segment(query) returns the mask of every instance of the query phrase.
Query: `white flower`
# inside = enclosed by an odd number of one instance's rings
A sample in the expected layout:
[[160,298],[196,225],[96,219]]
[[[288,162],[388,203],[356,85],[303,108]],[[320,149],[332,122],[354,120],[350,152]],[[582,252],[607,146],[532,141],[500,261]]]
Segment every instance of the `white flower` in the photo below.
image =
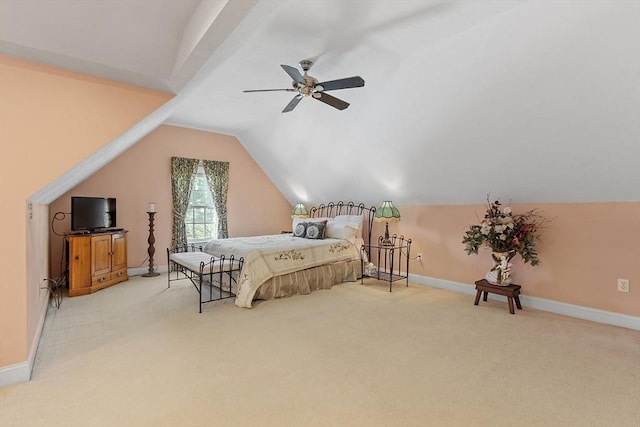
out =
[[491,229],[491,227],[487,224],[483,224],[480,230],[480,231],[483,235],[487,235],[490,233]]
[[502,211],[505,215],[510,215],[512,213],[512,209],[509,207],[504,207]]
[[501,234],[500,236],[500,240],[506,241],[504,240],[506,240],[506,236],[505,234]]
[[496,225],[494,229],[495,229],[495,232],[500,233],[502,233],[504,231],[505,227],[504,225]]

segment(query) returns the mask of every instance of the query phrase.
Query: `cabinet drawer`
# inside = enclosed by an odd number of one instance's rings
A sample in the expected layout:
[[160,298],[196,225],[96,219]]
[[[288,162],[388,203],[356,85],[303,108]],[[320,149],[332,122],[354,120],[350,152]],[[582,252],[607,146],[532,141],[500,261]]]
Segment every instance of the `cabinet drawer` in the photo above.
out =
[[110,278],[113,279],[125,278],[127,277],[127,273],[126,269],[116,271],[112,272]]
[[92,286],[100,285],[101,284],[110,280],[110,273],[107,273],[98,275],[92,277]]

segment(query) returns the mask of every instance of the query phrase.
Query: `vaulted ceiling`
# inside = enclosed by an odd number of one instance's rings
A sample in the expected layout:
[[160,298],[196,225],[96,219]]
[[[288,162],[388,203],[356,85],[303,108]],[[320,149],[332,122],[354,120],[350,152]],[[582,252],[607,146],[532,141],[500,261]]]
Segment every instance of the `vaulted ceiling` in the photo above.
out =
[[[174,100],[113,143],[112,157],[162,123],[234,135],[291,202],[348,199],[376,202],[388,198],[401,205],[482,203],[488,194],[515,202],[640,201],[640,1],[545,1],[305,0],[0,0],[0,52],[69,69],[177,94]],[[358,75],[366,81],[364,87],[330,92],[351,105],[342,112],[308,96],[290,113],[281,112],[295,94],[288,92],[242,93],[245,89],[291,88],[291,80],[279,64],[295,66],[303,59],[314,60],[309,74],[323,81]],[[78,167],[89,173],[106,158],[103,154]],[[56,183],[65,192],[81,174],[74,173]]]

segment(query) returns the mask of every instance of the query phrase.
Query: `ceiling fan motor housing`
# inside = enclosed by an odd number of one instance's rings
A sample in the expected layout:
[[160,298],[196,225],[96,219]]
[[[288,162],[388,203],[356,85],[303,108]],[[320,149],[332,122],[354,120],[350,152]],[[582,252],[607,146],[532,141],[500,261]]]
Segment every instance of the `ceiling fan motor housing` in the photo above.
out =
[[313,64],[314,63],[310,60],[301,60],[299,63],[302,69],[306,72],[310,69]]
[[309,75],[305,73],[303,77],[305,82],[304,84],[296,82],[293,82],[293,86],[301,95],[305,96],[309,96],[316,91],[320,91],[324,88],[318,84],[317,86],[318,80]]

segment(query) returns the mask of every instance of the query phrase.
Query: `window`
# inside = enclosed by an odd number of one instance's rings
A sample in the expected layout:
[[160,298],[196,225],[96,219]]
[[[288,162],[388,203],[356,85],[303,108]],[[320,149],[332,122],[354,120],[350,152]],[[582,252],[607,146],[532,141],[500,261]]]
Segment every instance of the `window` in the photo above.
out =
[[207,181],[202,164],[198,168],[193,181],[190,198],[185,218],[185,227],[187,239],[189,243],[213,239],[218,237],[218,217],[214,206],[212,194]]

